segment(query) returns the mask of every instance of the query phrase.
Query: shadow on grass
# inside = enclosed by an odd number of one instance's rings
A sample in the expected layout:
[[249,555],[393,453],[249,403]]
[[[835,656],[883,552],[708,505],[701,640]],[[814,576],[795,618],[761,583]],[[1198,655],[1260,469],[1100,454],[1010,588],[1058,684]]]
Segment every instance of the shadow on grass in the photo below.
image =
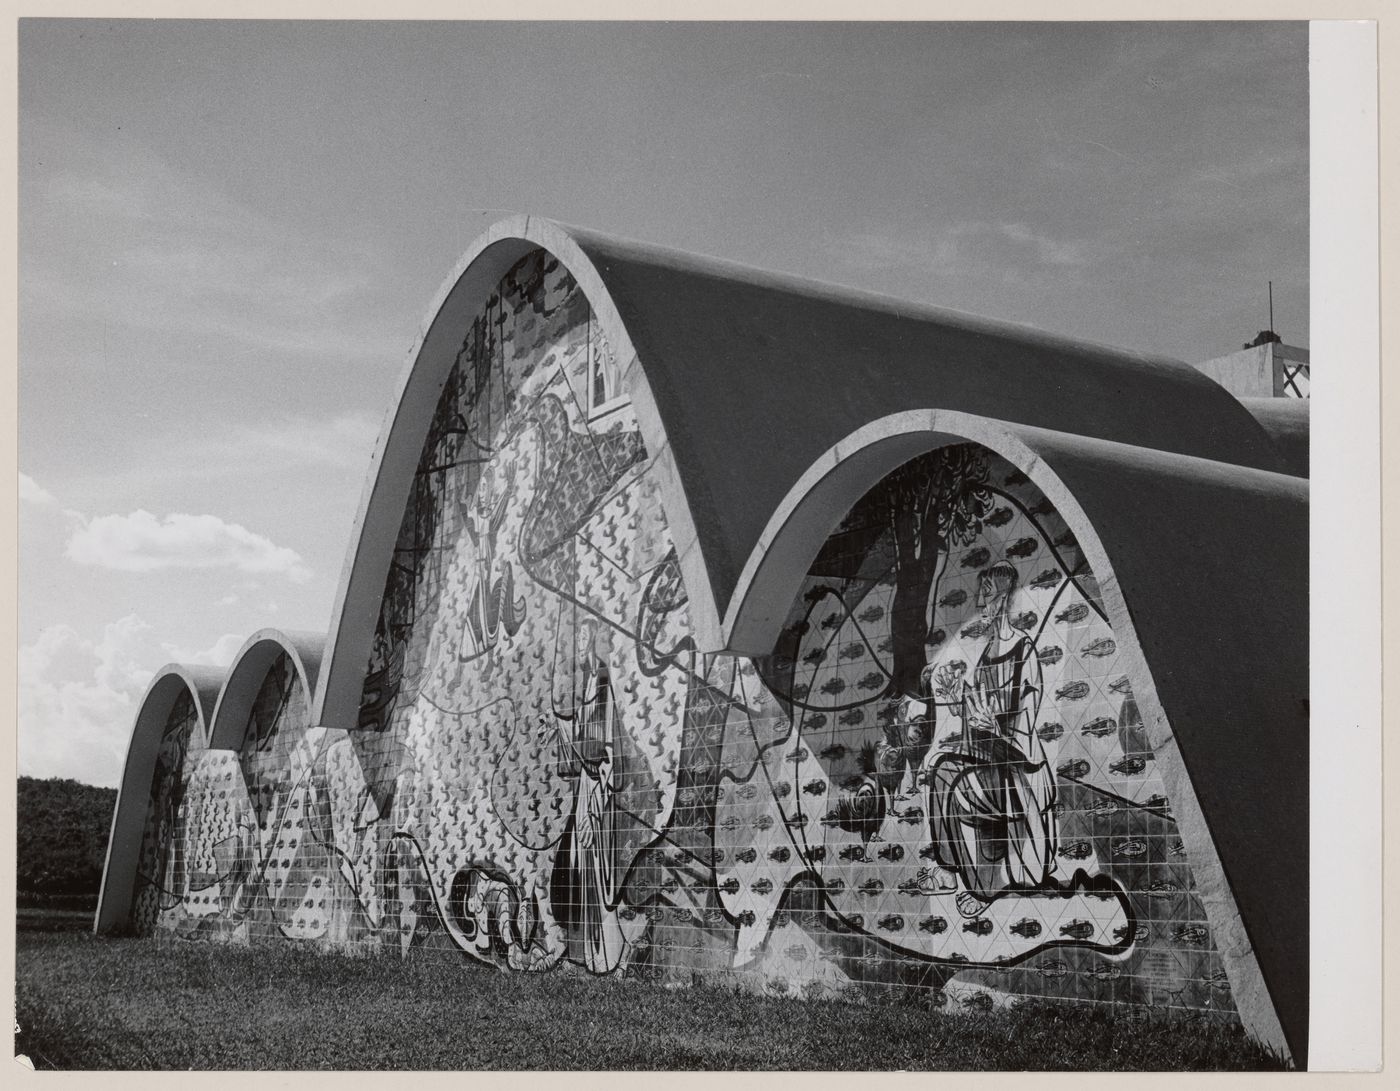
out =
[[1280,1063],[1236,1029],[1194,1022],[1127,1023],[1104,1012],[1044,1006],[1032,1011],[950,1014],[909,1002],[857,1004],[760,998],[708,986],[673,992],[642,984],[565,972],[537,975],[503,973],[459,958],[349,957],[289,946],[248,949],[145,939],[105,939],[79,934],[21,933],[17,949],[17,1051],[43,1069],[244,1069],[939,1070],[1278,1070]]

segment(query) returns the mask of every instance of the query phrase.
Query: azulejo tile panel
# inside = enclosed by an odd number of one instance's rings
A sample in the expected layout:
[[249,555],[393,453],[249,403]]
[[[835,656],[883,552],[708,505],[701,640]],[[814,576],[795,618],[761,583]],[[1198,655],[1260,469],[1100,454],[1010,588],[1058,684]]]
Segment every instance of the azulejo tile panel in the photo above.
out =
[[523,971],[565,970],[716,980],[778,995],[861,997],[871,990],[920,989],[936,1002],[974,1009],[1048,999],[1126,1005],[1139,1018],[1169,1011],[1234,1019],[1230,990],[1098,587],[1073,532],[1034,485],[993,453],[968,443],[934,450],[888,475],[847,514],[814,561],[772,654],[755,660],[699,654],[690,635],[687,599],[647,449],[616,375],[616,362],[580,289],[552,257],[537,250],[509,270],[466,334],[428,434],[393,555],[356,724],[316,728],[286,656],[270,669],[239,754],[197,753],[185,764],[184,791],[157,841],[176,862],[142,872],[166,875],[160,921],[170,932],[247,942],[282,939],[464,956]]

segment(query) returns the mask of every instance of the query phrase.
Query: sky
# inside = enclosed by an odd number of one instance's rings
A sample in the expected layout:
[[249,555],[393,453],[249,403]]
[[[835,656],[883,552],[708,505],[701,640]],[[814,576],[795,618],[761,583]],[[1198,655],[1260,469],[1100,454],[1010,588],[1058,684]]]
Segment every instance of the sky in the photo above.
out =
[[1300,24],[333,24],[29,20],[19,33],[19,773],[116,785],[141,692],[164,662],[226,664],[247,636],[264,626],[325,631],[380,422],[437,290],[471,240],[496,219],[519,212],[1193,362],[1232,352],[1268,325],[1267,281],[1273,280],[1275,327],[1289,343],[1308,347],[1307,26]]

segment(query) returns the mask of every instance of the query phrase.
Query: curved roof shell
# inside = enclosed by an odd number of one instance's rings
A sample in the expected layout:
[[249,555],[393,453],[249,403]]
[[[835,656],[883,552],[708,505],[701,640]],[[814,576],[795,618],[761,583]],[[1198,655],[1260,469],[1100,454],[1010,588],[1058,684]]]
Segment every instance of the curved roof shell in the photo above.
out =
[[128,920],[152,781],[164,730],[177,701],[186,693],[192,700],[196,717],[194,746],[206,746],[224,673],[220,668],[172,664],[162,667],[152,678],[140,702],[126,753],[107,849],[95,929],[103,932]]
[[282,653],[287,654],[293,665],[300,685],[309,702],[315,692],[326,639],[324,634],[266,628],[248,638],[233,659],[219,694],[211,721],[210,748],[235,750],[240,747],[258,693],[268,672]]

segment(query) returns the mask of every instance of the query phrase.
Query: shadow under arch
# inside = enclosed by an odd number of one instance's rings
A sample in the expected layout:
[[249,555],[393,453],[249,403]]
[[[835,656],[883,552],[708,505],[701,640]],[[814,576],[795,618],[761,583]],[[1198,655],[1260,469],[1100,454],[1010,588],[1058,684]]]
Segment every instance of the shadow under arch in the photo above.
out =
[[191,747],[200,749],[207,745],[216,702],[224,675],[220,668],[168,664],[155,674],[141,700],[130,737],[110,833],[94,929],[98,934],[120,929],[129,925],[146,815],[157,758],[165,726],[181,695],[190,696],[196,717]]
[[326,639],[324,634],[300,631],[265,628],[250,636],[234,657],[218,696],[211,720],[208,749],[238,751],[244,742],[244,735],[256,698],[268,672],[284,652],[291,661],[308,705],[315,693]]
[[775,511],[744,567],[723,621],[724,646],[745,655],[770,652],[805,575],[827,537],[862,496],[897,467],[937,447],[971,441],[1003,457],[1040,489],[1072,529],[1095,575],[1161,771],[1231,983],[1237,1009],[1250,1032],[1303,1067],[1306,1063],[1308,1013],[1308,485],[1297,477],[934,408],[889,415],[857,429],[814,462]]

